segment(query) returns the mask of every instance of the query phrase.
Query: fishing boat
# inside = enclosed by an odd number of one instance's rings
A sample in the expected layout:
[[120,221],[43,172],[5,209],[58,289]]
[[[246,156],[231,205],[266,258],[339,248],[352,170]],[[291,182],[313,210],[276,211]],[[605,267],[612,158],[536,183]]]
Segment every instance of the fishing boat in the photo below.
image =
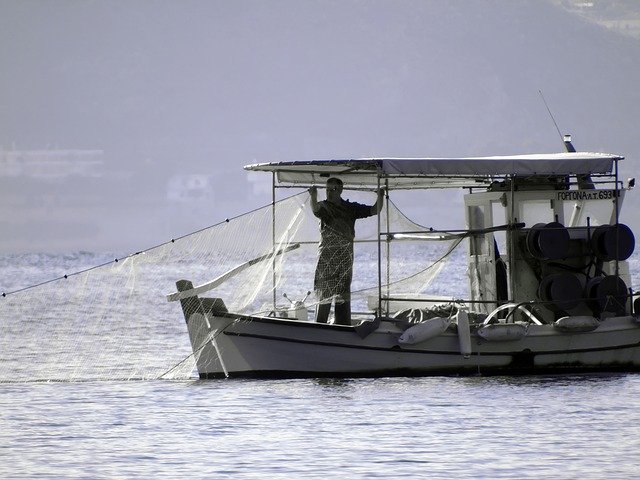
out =
[[[622,203],[636,181],[619,179],[620,155],[576,151],[566,138],[567,152],[467,158],[370,158],[263,163],[245,166],[247,171],[271,173],[274,198],[276,189],[322,186],[330,176],[341,179],[347,191],[386,189],[389,198],[399,191],[416,196],[416,206],[426,191],[447,192],[451,189],[462,189],[465,228],[456,230],[418,229],[397,230],[379,214],[376,227],[377,287],[368,291],[365,311],[355,315],[351,326],[316,322],[304,301],[293,302],[287,310],[276,306],[277,277],[274,273],[273,310],[263,314],[247,314],[227,310],[228,298],[202,296],[238,272],[259,263],[269,265],[300,247],[293,236],[276,236],[277,219],[273,219],[273,248],[258,258],[247,259],[222,276],[195,288],[190,280],[177,280],[177,291],[166,297],[181,304],[200,378],[247,377],[357,377],[459,375],[499,375],[640,370],[640,298],[632,288],[628,262],[635,248],[635,238],[630,228],[620,221]],[[455,280],[469,285],[468,299],[400,291],[404,282],[390,280],[388,272],[395,265],[391,246],[406,241],[429,243],[445,240],[466,244],[466,277]]]

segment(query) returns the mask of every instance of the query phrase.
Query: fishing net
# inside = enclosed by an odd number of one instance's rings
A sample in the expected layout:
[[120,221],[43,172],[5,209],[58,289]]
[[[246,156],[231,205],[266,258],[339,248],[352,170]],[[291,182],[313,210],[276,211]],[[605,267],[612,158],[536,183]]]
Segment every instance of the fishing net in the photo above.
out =
[[[0,301],[0,382],[31,381],[74,381],[172,378],[189,378],[193,375],[194,363],[185,322],[179,302],[167,302],[167,296],[176,292],[176,280],[190,280],[194,286],[216,285],[201,296],[221,298],[230,312],[287,317],[293,300],[301,300],[311,291],[305,305],[312,321],[315,302],[313,287],[319,237],[318,220],[311,211],[308,193],[304,192],[152,248],[117,259],[84,253],[73,256],[4,256],[0,268],[34,274],[48,268],[54,279],[29,285],[3,285]],[[380,215],[357,221],[352,290],[352,311],[373,316],[379,292],[386,296],[425,292],[431,285],[434,295],[446,295],[446,282],[433,282],[445,263],[461,240],[429,242],[413,239],[387,241],[392,236],[382,235],[382,243],[378,243],[379,232],[428,232],[405,217],[393,203],[388,202]],[[82,266],[83,261],[102,259],[98,266]],[[371,200],[371,192],[361,194],[363,203]],[[76,266],[74,271],[62,270]]]

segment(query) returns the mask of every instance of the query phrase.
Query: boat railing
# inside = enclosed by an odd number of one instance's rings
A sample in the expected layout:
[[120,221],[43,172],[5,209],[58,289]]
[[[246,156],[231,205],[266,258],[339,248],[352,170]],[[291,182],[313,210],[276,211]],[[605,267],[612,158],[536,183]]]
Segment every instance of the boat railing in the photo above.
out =
[[519,310],[524,313],[525,316],[529,318],[532,323],[539,325],[543,325],[543,323],[529,310],[526,307],[530,305],[530,302],[526,302],[522,303],[507,303],[499,306],[492,311],[485,319],[483,323],[485,326],[493,322],[494,318],[496,318],[498,314],[504,311],[510,311],[505,318],[500,320],[502,324],[502,322],[507,323],[509,319],[515,312]]

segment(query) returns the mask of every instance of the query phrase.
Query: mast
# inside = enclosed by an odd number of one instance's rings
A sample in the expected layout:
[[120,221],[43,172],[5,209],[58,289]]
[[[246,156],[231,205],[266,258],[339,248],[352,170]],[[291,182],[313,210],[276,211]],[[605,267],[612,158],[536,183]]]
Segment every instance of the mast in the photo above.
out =
[[[272,251],[275,251],[276,241],[276,218],[275,220],[276,212],[276,173],[275,170],[272,174]],[[273,302],[273,310],[276,311],[276,259],[275,254],[272,260],[272,286],[273,294],[272,298]]]

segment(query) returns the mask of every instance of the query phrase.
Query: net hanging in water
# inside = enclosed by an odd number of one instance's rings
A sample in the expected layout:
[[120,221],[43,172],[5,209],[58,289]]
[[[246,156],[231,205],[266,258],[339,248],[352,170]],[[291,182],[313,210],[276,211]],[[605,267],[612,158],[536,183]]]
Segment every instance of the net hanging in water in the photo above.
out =
[[[276,315],[292,306],[286,298],[301,299],[313,288],[319,238],[318,221],[311,212],[306,191],[144,251],[27,288],[7,290],[0,300],[0,382],[45,381],[76,381],[172,378],[190,378],[195,365],[184,320],[178,302],[167,302],[167,295],[176,291],[176,280],[188,279],[195,285],[204,285],[222,277],[222,281],[205,295],[222,298],[229,311],[250,315]],[[416,293],[434,285],[437,294],[447,294],[434,279],[459,242],[387,241],[383,234],[382,262],[384,266],[381,280],[385,295]],[[356,312],[371,312],[378,289],[378,222],[375,216],[357,222],[352,289],[352,309]],[[378,221],[386,231],[428,231],[404,216],[390,201]],[[316,301],[310,296],[305,305],[312,312]]]

